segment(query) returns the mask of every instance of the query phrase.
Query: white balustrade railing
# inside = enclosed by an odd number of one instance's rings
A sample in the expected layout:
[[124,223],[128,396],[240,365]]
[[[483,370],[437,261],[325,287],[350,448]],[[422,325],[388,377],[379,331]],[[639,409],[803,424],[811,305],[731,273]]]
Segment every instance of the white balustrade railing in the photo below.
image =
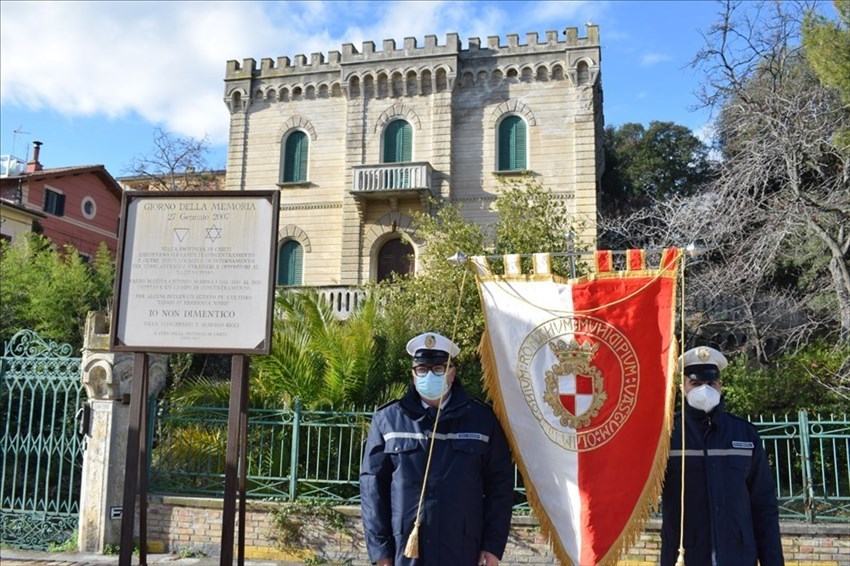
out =
[[334,286],[332,287],[317,287],[316,289],[320,295],[331,305],[335,318],[339,320],[346,320],[354,309],[365,299],[365,291],[361,288],[342,286]]
[[372,165],[354,166],[353,171],[353,191],[372,192],[426,189],[430,190],[432,186],[432,168],[428,162],[417,162],[413,163]]

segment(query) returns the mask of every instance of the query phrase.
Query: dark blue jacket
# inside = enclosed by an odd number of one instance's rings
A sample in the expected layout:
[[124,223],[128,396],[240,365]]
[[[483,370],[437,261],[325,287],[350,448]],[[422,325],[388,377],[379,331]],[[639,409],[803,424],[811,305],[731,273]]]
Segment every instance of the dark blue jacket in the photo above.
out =
[[490,406],[470,398],[456,381],[449,400],[440,415],[420,520],[419,537],[419,558],[414,560],[403,557],[403,552],[414,523],[427,461],[430,435],[435,421],[422,406],[418,392],[411,386],[404,397],[381,408],[375,413],[366,445],[360,476],[362,514],[367,548],[372,561],[394,556],[395,565],[476,565],[480,551],[487,550],[501,559],[508,537],[512,513],[514,482],[514,469],[504,434]]
[[[725,412],[722,403],[709,414],[685,404],[685,502],[684,557],[686,566],[751,566],[758,560],[761,566],[776,566],[784,564],[781,545],[775,487],[761,440],[754,426],[744,420]],[[677,413],[671,440],[671,446],[662,498],[662,566],[674,565],[678,556],[679,538],[681,467],[681,415]]]

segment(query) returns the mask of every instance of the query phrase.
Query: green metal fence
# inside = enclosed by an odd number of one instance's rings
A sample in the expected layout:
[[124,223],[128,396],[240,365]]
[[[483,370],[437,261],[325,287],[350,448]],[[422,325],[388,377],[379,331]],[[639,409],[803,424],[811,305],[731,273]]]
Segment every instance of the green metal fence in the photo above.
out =
[[[372,412],[303,411],[297,402],[291,410],[251,410],[249,414],[247,496],[255,498],[312,498],[348,502],[358,501],[359,493],[357,482],[363,441],[368,430]],[[154,426],[150,490],[159,492],[219,496],[223,494],[227,408],[181,408],[164,405],[159,407],[153,420]]]
[[[290,410],[250,410],[249,417],[248,496],[254,498],[290,500],[308,498],[355,504],[359,502],[358,478],[363,446],[372,412],[352,412],[304,411],[298,403]],[[760,432],[774,472],[782,517],[786,519],[826,522],[850,522],[850,422],[847,417],[812,417],[803,411],[796,415],[752,420]],[[227,409],[159,407],[155,422],[151,491],[166,493],[215,496],[223,495]],[[524,488],[517,473],[515,509],[527,508]]]
[[781,516],[788,518],[827,522],[850,522],[850,422],[847,415],[837,417],[811,416],[802,410],[795,418],[786,415],[754,418],[750,421],[758,428],[771,463],[776,484]]
[[81,437],[75,430],[75,417],[84,400],[84,392],[80,376],[80,358],[71,356],[73,350],[71,345],[42,340],[32,331],[21,331],[6,343],[0,365],[0,477],[0,542],[20,548],[44,549],[52,542],[63,542],[77,528],[83,447]]

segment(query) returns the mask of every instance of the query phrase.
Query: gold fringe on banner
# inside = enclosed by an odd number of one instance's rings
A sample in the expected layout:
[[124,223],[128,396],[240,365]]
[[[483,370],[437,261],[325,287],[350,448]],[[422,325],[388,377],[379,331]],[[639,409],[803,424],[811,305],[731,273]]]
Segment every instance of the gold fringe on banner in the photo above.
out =
[[[526,468],[518,449],[518,444],[508,424],[507,411],[498,384],[498,374],[488,332],[485,330],[479,346],[479,353],[482,365],[485,387],[494,404],[493,409],[504,431],[510,445],[515,462],[523,477],[527,477]],[[541,531],[549,540],[557,557],[561,564],[569,566],[573,565],[561,543],[556,530],[542,505],[532,484],[526,483],[526,496],[540,522]]]
[[[674,336],[669,349],[666,380],[668,385],[665,401],[665,413],[662,433],[656,448],[652,469],[626,527],[612,546],[599,562],[599,566],[614,566],[622,554],[633,546],[643,531],[652,510],[658,510],[669,453],[674,416],[673,411],[676,393],[675,376],[677,372],[678,345]],[[519,445],[510,427],[504,400],[501,395],[497,368],[485,316],[485,330],[479,345],[479,353],[482,365],[485,388],[494,405],[494,411],[507,437],[516,464],[523,478],[527,478],[526,467],[519,450]],[[568,556],[547,513],[540,500],[533,484],[525,481],[527,498],[539,521],[542,533],[548,538],[558,561],[567,566],[576,566]],[[681,259],[680,250],[670,249],[665,252],[658,270],[641,270],[640,275],[647,275],[649,271],[656,277],[676,277],[678,264]],[[671,309],[671,328],[675,327],[676,307]],[[601,275],[581,277],[578,282],[588,281]],[[622,277],[621,272],[602,275],[602,277]],[[676,305],[676,290],[674,285],[672,303]],[[486,313],[484,305],[479,293],[482,311]],[[552,280],[562,280],[557,275],[551,275]],[[480,284],[481,274],[477,273],[477,278]],[[490,279],[485,273],[483,278]]]

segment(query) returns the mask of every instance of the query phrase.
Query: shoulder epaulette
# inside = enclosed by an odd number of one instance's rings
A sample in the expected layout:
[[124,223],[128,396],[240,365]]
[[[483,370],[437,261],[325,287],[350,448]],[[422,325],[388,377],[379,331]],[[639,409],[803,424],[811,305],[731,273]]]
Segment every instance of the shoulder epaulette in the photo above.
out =
[[400,403],[400,399],[394,399],[377,408],[375,411],[376,412],[383,409],[388,407],[394,404]]
[[727,412],[726,415],[731,418],[747,425],[757,431],[758,430],[753,423],[746,419],[738,416],[734,414],[730,413]]

